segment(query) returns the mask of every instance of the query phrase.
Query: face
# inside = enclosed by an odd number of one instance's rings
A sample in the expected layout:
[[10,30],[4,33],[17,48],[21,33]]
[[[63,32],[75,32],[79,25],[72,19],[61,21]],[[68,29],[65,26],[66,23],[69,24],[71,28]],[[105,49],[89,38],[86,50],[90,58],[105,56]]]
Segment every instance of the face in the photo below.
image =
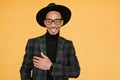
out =
[[45,27],[46,25],[47,30],[51,35],[55,35],[59,32],[61,27],[63,24],[62,16],[61,16],[60,12],[56,11],[51,11],[46,14],[46,19],[44,21]]

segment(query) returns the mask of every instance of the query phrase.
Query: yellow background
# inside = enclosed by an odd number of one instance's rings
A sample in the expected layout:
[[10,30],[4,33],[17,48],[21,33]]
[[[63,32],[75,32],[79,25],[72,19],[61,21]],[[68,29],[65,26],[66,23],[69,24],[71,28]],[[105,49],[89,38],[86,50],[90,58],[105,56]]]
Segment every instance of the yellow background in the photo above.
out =
[[[69,23],[63,27],[62,26],[61,32],[61,36],[62,36],[73,41],[77,54],[81,68],[81,75],[76,79],[79,80],[120,80],[120,0],[0,0],[0,80],[20,80],[19,71],[22,61],[25,50],[26,43],[29,38],[31,38],[39,36],[45,33],[46,30],[38,25],[35,18],[36,18],[36,14],[38,10],[46,6],[49,2],[54,2],[58,4],[62,4],[68,6],[72,11],[72,17]],[[76,80],[74,79],[69,79],[72,80]]]

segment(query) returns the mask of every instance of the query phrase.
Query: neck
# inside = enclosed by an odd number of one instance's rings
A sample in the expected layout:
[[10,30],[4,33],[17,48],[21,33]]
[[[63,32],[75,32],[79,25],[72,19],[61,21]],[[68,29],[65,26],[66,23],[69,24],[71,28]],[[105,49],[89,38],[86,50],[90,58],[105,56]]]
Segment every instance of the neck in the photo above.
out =
[[47,30],[46,34],[46,38],[50,40],[57,40],[59,36],[59,32],[55,35],[51,35]]

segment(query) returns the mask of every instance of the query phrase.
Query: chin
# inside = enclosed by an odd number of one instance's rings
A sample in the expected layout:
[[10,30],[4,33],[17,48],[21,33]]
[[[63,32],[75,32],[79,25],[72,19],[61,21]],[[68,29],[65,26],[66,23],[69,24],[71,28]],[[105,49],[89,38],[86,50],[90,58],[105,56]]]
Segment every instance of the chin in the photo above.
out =
[[49,34],[54,35],[55,35],[59,32],[54,32],[53,34],[52,32]]
[[51,35],[56,35],[58,33],[51,33]]

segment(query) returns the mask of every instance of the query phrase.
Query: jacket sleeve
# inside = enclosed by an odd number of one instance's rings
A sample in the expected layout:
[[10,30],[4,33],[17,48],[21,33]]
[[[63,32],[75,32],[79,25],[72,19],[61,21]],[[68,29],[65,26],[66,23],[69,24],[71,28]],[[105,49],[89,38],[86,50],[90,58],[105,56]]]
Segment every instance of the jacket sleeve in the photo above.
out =
[[25,51],[25,53],[22,65],[20,71],[21,80],[32,80],[31,77],[31,72],[33,65],[32,59],[33,57],[33,41],[32,40],[28,40]]
[[[56,64],[53,64],[52,73],[53,76],[60,76],[58,77],[62,76],[60,77],[73,78],[77,78],[79,76],[80,72],[80,68],[78,60],[76,56],[74,47],[72,42],[70,41],[68,42],[66,48],[67,46],[67,65],[58,64],[54,63]],[[63,61],[64,63],[64,60]]]

